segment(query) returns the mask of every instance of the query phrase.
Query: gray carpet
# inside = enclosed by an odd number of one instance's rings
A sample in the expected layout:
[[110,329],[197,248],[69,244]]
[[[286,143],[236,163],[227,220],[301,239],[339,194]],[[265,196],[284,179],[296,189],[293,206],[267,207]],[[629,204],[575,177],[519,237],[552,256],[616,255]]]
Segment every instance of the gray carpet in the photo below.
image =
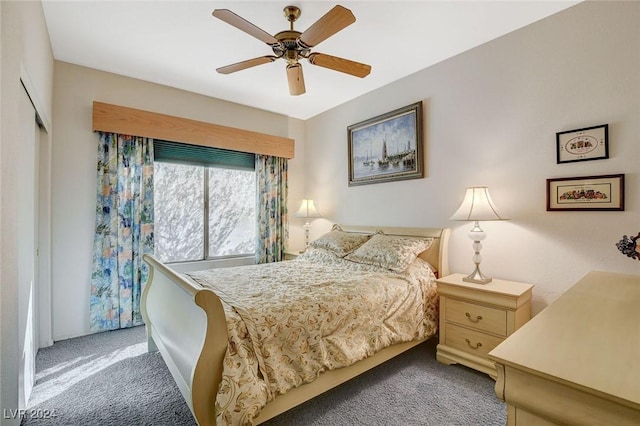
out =
[[[130,329],[113,331],[57,342],[52,347],[39,350],[37,358],[37,381],[30,403],[33,416],[24,417],[22,425],[196,425],[190,412],[162,359],[158,353],[146,353],[144,326]],[[504,425],[506,421],[506,407],[494,394],[494,382],[487,376],[461,366],[445,366],[435,362],[436,337],[374,369],[265,423],[270,426],[305,425]]]

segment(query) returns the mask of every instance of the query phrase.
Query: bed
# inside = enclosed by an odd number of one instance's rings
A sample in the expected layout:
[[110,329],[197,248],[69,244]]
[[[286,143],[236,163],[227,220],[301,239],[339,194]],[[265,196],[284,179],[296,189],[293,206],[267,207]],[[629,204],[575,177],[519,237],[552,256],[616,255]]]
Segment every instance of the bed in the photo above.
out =
[[[294,260],[269,264],[217,269],[181,275],[149,254],[144,257],[150,267],[149,280],[142,294],[142,311],[148,332],[148,351],[159,351],[199,425],[230,424],[259,424],[350,379],[423,342],[437,332],[437,294],[435,290],[435,277],[449,274],[447,250],[449,230],[445,228],[392,228],[344,226],[333,230],[314,242],[306,252]],[[370,251],[377,244],[391,241],[409,242],[416,258],[409,262],[403,245],[400,265],[396,256],[380,257],[378,250]]]

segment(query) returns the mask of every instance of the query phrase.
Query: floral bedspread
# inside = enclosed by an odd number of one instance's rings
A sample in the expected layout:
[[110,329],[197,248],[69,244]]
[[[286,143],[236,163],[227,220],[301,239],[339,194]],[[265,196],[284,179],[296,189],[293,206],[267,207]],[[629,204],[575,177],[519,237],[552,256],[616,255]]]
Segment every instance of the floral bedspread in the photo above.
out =
[[295,260],[275,263],[192,272],[187,274],[196,282],[215,291],[221,299],[227,316],[229,347],[225,356],[222,381],[217,395],[216,408],[218,424],[251,424],[262,408],[278,395],[302,384],[313,381],[321,372],[350,365],[392,344],[428,337],[436,333],[438,309],[434,275],[426,262],[418,259],[400,274],[377,267],[349,262],[321,249],[310,249]]

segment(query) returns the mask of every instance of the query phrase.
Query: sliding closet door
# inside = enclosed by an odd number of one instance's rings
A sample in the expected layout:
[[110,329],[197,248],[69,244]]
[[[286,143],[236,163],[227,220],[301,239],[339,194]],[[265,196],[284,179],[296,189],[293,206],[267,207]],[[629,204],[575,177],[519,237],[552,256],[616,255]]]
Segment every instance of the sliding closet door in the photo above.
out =
[[20,212],[17,222],[18,240],[18,328],[19,369],[18,374],[19,408],[25,408],[32,390],[35,379],[35,357],[37,349],[37,324],[35,320],[36,316],[37,303],[35,294],[37,285],[37,254],[38,216],[37,212],[38,178],[38,153],[36,139],[39,135],[35,111],[29,98],[25,91],[21,91],[19,103],[20,113],[20,131],[19,136],[20,148],[17,160],[19,167],[18,179],[15,183],[18,193],[18,212]]

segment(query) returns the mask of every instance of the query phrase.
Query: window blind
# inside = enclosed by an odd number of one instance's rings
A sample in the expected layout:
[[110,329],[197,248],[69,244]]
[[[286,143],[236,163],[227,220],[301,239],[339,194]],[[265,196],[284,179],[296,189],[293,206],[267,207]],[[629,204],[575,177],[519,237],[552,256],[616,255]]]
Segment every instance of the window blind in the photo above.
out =
[[208,167],[219,167],[243,170],[255,170],[255,154],[210,147],[194,145],[156,139],[154,142],[154,161],[168,162],[184,164],[197,165]]

